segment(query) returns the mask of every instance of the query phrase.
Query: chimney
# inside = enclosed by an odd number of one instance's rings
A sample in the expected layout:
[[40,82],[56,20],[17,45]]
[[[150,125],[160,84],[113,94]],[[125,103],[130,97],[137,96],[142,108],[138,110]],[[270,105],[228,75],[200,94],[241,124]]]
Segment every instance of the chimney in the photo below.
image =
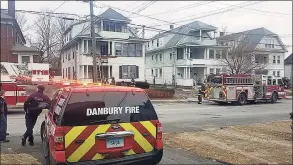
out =
[[15,0],[8,0],[8,15],[14,18],[15,18]]
[[220,32],[220,36],[224,36],[224,32]]
[[170,25],[170,28],[171,30],[174,29],[174,25]]

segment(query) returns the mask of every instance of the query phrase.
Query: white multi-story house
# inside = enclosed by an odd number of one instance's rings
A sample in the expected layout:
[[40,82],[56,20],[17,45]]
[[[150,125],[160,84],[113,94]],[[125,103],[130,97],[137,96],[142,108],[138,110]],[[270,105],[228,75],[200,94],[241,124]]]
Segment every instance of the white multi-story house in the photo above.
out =
[[261,71],[261,73],[270,75],[277,78],[273,80],[273,83],[277,83],[284,75],[284,58],[287,51],[286,47],[283,43],[278,35],[264,28],[259,28],[232,34],[220,36],[218,39],[218,43],[225,45],[231,46],[231,44],[237,44],[237,48],[242,46],[245,50],[244,51],[254,54],[255,59],[251,59],[256,62],[264,65],[265,66]]
[[221,58],[221,50],[223,46],[218,46],[216,43],[215,35],[217,28],[199,21],[197,21],[175,28],[171,25],[169,31],[157,35],[150,39],[146,46],[146,79],[152,83],[155,78],[155,84],[175,84],[179,86],[192,86],[203,83],[206,76],[212,73],[221,73],[222,69],[218,62],[217,58]]
[[[102,61],[101,68],[101,72],[104,78],[110,78],[114,77],[116,81],[130,81],[132,77],[137,81],[145,81],[145,67],[144,63],[145,59],[145,44],[147,40],[138,37],[134,29],[129,26],[130,20],[114,10],[110,8],[100,15],[96,17],[95,26],[96,44],[96,48],[98,60],[97,69],[99,70],[99,63]],[[64,33],[64,44],[61,55],[62,65],[62,75],[64,79],[75,79],[92,81],[93,75],[93,58],[91,53],[92,41],[90,35],[90,21],[81,21],[83,22],[76,23],[70,26]],[[100,60],[99,60],[101,56],[102,60]]]

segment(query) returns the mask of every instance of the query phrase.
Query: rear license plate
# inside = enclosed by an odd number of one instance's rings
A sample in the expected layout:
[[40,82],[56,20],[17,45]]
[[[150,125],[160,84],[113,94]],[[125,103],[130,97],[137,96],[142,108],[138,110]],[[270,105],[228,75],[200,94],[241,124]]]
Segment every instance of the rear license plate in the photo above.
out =
[[106,142],[106,147],[109,148],[123,147],[124,145],[124,140],[121,136],[121,138],[115,138],[107,139]]

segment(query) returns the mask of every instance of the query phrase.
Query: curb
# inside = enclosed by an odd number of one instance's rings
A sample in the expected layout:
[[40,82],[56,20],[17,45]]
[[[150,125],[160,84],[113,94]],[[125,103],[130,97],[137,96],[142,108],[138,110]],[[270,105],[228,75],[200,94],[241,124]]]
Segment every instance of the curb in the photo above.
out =
[[199,102],[196,100],[151,100],[152,103],[180,103],[195,102]]

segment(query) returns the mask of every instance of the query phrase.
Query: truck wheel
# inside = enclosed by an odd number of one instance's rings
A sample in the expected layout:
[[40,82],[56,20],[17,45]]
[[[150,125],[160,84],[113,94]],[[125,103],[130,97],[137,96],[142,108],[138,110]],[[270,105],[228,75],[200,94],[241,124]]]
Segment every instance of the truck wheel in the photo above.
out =
[[247,100],[246,95],[243,93],[241,93],[238,98],[238,102],[237,100],[238,105],[242,105],[246,104]]
[[272,96],[271,97],[271,103],[276,103],[278,98],[278,96],[276,92],[273,92]]

